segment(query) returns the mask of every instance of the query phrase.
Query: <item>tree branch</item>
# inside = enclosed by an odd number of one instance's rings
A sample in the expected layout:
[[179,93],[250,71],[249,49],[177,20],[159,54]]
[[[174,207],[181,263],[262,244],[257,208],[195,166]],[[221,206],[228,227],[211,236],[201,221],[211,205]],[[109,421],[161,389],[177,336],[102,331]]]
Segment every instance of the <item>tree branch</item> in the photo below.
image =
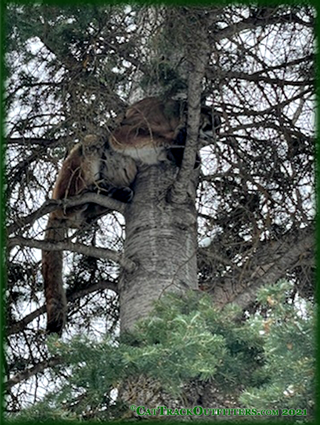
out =
[[171,201],[175,203],[181,204],[185,202],[187,198],[189,184],[194,170],[194,165],[196,161],[196,156],[198,149],[198,141],[200,122],[200,113],[202,85],[206,67],[209,58],[208,54],[209,50],[206,29],[204,24],[194,35],[195,40],[192,46],[188,45],[189,51],[190,70],[188,77],[188,106],[187,129],[187,137],[182,164],[175,182],[171,190],[170,197]]
[[258,253],[254,256],[259,262],[254,268],[249,278],[242,281],[238,281],[236,285],[233,281],[229,284],[217,285],[214,290],[214,298],[220,306],[233,302],[244,309],[255,300],[256,295],[259,288],[264,285],[273,283],[284,277],[288,271],[298,263],[300,258],[309,250],[313,249],[315,244],[315,239],[314,232],[311,226],[298,231],[294,231],[282,239],[276,242],[272,241],[265,246],[262,253]]
[[[307,23],[303,21],[294,14],[290,13],[280,16],[274,12],[273,15],[263,16],[258,17],[251,16],[225,28],[219,30],[213,34],[214,41],[219,41],[226,38],[233,37],[243,31],[250,29],[255,29],[259,27],[264,27],[270,25],[279,24],[279,22],[292,24],[293,23],[297,23],[306,27],[314,28],[314,22]],[[276,11],[276,9],[273,10]]]
[[[112,281],[106,280],[102,280],[96,284],[72,293],[70,294],[67,293],[67,301],[72,302],[87,295],[96,291],[102,290],[109,289],[117,293],[118,293],[118,287],[116,283]],[[7,330],[6,335],[10,336],[11,335],[17,333],[21,331],[31,322],[42,314],[44,314],[46,310],[46,306],[44,304],[43,306],[35,310],[29,314],[19,321],[12,324],[10,326]]]
[[32,367],[20,373],[19,373],[7,381],[5,384],[6,391],[8,391],[14,386],[22,381],[26,380],[50,367],[50,368],[58,365],[59,364],[63,363],[63,361],[62,357],[54,357],[50,359],[40,362],[36,364]]
[[11,249],[16,246],[35,248],[48,251],[60,251],[65,250],[80,253],[92,257],[100,259],[110,260],[115,262],[121,265],[126,271],[131,272],[135,269],[135,263],[128,259],[124,259],[121,254],[116,251],[110,249],[104,248],[99,248],[71,242],[66,241],[58,242],[51,242],[40,240],[33,239],[29,239],[18,236],[8,239],[8,248]]
[[[307,81],[305,79],[295,80],[287,80],[279,78],[273,78],[266,75],[262,75],[262,73],[258,72],[250,74],[243,72],[236,71],[232,71],[228,70],[228,71],[224,73],[220,73],[219,77],[222,81],[222,79],[227,78],[231,81],[233,79],[237,79],[254,82],[263,82],[271,85],[275,85],[279,87],[290,86],[297,86],[297,87],[301,86],[303,87],[307,85],[314,87],[315,82],[313,78]],[[208,69],[206,74],[209,79],[213,79],[215,75],[216,69]],[[264,73],[268,72],[269,68],[267,66],[264,70]]]
[[106,214],[110,211],[116,211],[122,214],[124,213],[125,207],[126,205],[120,201],[113,199],[105,195],[101,195],[93,192],[88,192],[81,195],[62,200],[55,200],[51,199],[47,201],[36,211],[26,216],[16,219],[15,222],[7,227],[7,234],[9,235],[13,233],[27,225],[31,225],[38,219],[44,215],[58,209],[64,210],[63,209],[75,207],[81,205],[88,203],[93,203],[106,208]]
[[38,145],[42,147],[56,146],[62,143],[61,140],[55,139],[47,139],[39,137],[40,138],[34,137],[14,137],[12,138],[7,138],[6,140],[8,144],[14,145],[27,146],[34,145]]

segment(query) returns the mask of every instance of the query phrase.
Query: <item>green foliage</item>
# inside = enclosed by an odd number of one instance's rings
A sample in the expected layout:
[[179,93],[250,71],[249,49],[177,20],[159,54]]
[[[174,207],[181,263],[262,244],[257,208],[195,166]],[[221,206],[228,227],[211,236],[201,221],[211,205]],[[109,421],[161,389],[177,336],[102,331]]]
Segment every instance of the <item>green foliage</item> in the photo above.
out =
[[[101,7],[94,5],[88,5],[84,8],[69,6],[59,7],[44,5],[27,6],[12,4],[6,10],[8,23],[6,43],[7,56],[6,63],[8,74],[15,76],[10,83],[6,100],[7,108],[14,107],[14,101],[32,110],[26,118],[21,117],[14,130],[22,133],[32,128],[33,124],[32,117],[42,117],[44,106],[54,105],[54,115],[60,119],[59,125],[41,126],[40,132],[43,137],[54,138],[70,135],[73,143],[84,131],[101,127],[103,123],[112,121],[109,115],[109,110],[119,112],[118,92],[123,93],[129,77],[123,64],[124,60],[118,49],[130,56],[134,48],[129,35],[125,41],[120,35],[129,24],[134,23],[124,10],[125,6]],[[41,67],[41,72],[30,72],[29,68],[36,69]],[[68,117],[65,121],[62,117]]]
[[258,299],[268,310],[268,315],[264,322],[261,318],[255,319],[265,327],[263,332],[265,364],[262,369],[268,378],[268,383],[247,388],[239,400],[250,408],[264,409],[269,408],[295,408],[307,409],[309,418],[313,415],[314,409],[315,374],[315,313],[310,303],[305,302],[298,309],[287,296],[292,286],[287,282],[280,283],[261,290]]
[[239,320],[240,312],[236,307],[230,306],[221,311],[213,307],[211,297],[192,293],[184,297],[168,294],[157,303],[151,317],[138,323],[134,331],[123,335],[118,339],[105,338],[99,343],[85,336],[76,336],[68,343],[52,337],[48,343],[52,355],[61,357],[69,376],[58,392],[51,394],[42,402],[23,412],[23,417],[40,419],[46,414],[48,418],[61,417],[72,420],[76,418],[91,418],[103,420],[117,417],[128,409],[111,393],[128,379],[135,379],[142,375],[158,381],[173,398],[179,396],[182,386],[195,379],[207,383],[213,382],[220,392],[239,394],[239,388],[244,389],[238,403],[240,407],[262,409],[302,408],[308,410],[308,417],[313,412],[314,363],[314,316],[311,306],[306,303],[298,309],[288,296],[292,286],[285,282],[261,290],[258,299],[264,316],[257,314],[245,321]]
[[73,422],[79,419],[77,415],[71,411],[67,410],[62,407],[53,407],[50,405],[49,398],[51,397],[47,397],[44,401],[38,403],[27,409],[22,410],[17,417],[9,417],[7,420],[8,423],[13,423],[16,425],[20,424],[23,425],[34,425],[35,423],[39,423],[52,424],[58,422],[59,424]]
[[148,373],[165,384],[168,391],[173,389],[178,390],[183,382],[195,378],[206,381],[212,378],[224,389],[235,389],[243,381],[252,382],[252,374],[262,358],[262,341],[257,332],[254,336],[240,323],[236,323],[229,318],[236,317],[239,313],[236,307],[230,307],[220,311],[213,306],[211,298],[207,296],[200,297],[194,292],[183,298],[178,298],[174,295],[169,295],[156,305],[154,316],[150,320],[141,322],[137,327],[137,331],[129,337],[129,343],[138,345],[140,352],[153,349],[154,363],[149,365],[150,369]]

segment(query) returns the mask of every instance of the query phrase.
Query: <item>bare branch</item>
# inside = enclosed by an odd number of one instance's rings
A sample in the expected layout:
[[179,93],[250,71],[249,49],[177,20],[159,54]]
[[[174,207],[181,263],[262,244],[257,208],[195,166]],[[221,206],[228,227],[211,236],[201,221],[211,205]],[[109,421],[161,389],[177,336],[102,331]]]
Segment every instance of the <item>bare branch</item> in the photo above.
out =
[[34,137],[16,137],[14,138],[8,138],[6,139],[7,143],[13,145],[28,146],[28,147],[32,145],[39,145],[42,147],[46,147],[59,145],[61,142],[60,140],[52,139],[47,139],[39,137],[40,138]]
[[242,281],[238,281],[236,285],[233,282],[229,284],[217,285],[214,290],[214,299],[218,300],[218,305],[224,306],[232,301],[242,308],[244,308],[254,301],[259,288],[264,285],[274,283],[285,276],[288,271],[296,264],[298,264],[301,257],[314,248],[315,242],[315,236],[312,228],[306,228],[299,231],[293,232],[277,242],[273,241],[263,248],[265,255],[262,253],[255,255],[257,262],[249,278]]
[[[227,77],[229,80],[236,79],[254,82],[262,82],[278,86],[278,87],[289,86],[305,87],[307,85],[314,86],[316,80],[312,79],[306,81],[306,79],[294,80],[287,80],[279,78],[273,78],[266,75],[261,75],[261,72],[253,73],[249,73],[233,71],[229,70],[219,76],[222,79]],[[206,73],[207,77],[211,79],[214,78],[216,70],[214,69],[210,70],[209,68]],[[269,71],[269,68],[266,66],[263,72],[265,73]]]
[[120,264],[123,268],[129,272],[132,272],[135,268],[135,263],[128,259],[123,259],[122,255],[116,251],[104,248],[98,248],[93,246],[89,246],[77,243],[67,242],[69,241],[61,242],[51,242],[33,239],[29,239],[18,236],[8,239],[8,248],[11,249],[15,246],[26,246],[32,248],[37,248],[42,250],[51,251],[60,251],[65,250],[80,253],[92,257],[100,259],[110,260]]
[[22,381],[26,380],[39,373],[43,372],[45,369],[53,367],[58,365],[59,364],[63,363],[63,361],[62,357],[53,357],[53,358],[38,363],[32,367],[20,373],[19,373],[12,378],[8,380],[5,384],[6,391],[8,391],[14,386]]
[[93,192],[89,192],[70,198],[62,200],[55,200],[51,199],[47,201],[36,211],[26,216],[16,219],[16,222],[7,227],[7,234],[9,235],[22,228],[27,225],[32,225],[36,220],[49,213],[55,210],[59,209],[64,210],[62,209],[70,208],[89,203],[93,203],[106,208],[106,214],[111,211],[116,211],[123,214],[126,204],[111,198],[107,196],[98,194]]
[[[284,14],[280,16],[276,13],[271,13],[266,16],[254,17],[254,16],[241,20],[241,21],[220,30],[213,35],[215,42],[226,38],[233,37],[243,31],[250,29],[255,29],[259,27],[263,27],[276,24],[279,24],[279,22],[292,24],[294,22],[303,25],[303,26],[313,28],[314,26],[314,22],[309,23],[304,21],[292,13]],[[276,11],[276,9],[273,10]]]
[[[67,293],[67,301],[72,302],[89,294],[98,291],[109,289],[117,293],[118,293],[118,288],[116,283],[112,281],[107,280],[103,280],[94,285],[92,285],[84,289],[74,292],[70,294]],[[10,326],[7,330],[6,335],[10,336],[11,335],[19,332],[23,330],[30,323],[35,319],[46,312],[46,308],[45,304],[43,306],[35,310],[29,314],[19,321],[10,325]]]

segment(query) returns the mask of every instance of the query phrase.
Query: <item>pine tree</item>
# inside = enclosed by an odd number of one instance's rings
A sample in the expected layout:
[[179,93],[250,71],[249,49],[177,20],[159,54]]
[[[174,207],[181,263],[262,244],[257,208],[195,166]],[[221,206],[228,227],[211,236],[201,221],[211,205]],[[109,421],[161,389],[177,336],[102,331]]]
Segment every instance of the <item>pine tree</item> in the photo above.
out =
[[[136,392],[141,400],[146,383],[154,393],[159,382],[164,399],[174,401],[186,393],[190,404],[201,399],[202,405],[233,406],[264,406],[263,399],[273,406],[312,409],[312,373],[311,344],[314,295],[314,205],[313,198],[314,164],[314,9],[307,5],[260,6],[162,7],[113,5],[59,6],[9,4],[6,10],[6,65],[8,76],[6,84],[6,181],[8,253],[7,258],[6,314],[7,336],[6,344],[7,412],[17,412],[43,398],[47,391],[54,393],[59,387],[61,398],[35,405],[31,416],[81,418],[114,418],[128,411],[130,396],[119,383],[137,383]],[[39,249],[48,248],[43,238],[47,214],[58,206],[50,200],[57,173],[67,152],[87,134],[101,134],[105,137],[114,129],[128,105],[147,96],[183,99],[189,107],[187,144],[183,164],[179,170],[171,164],[142,170],[138,174],[133,202],[109,213],[90,226],[69,234],[64,246],[64,278],[68,301],[68,323],[62,340],[52,341],[48,351],[45,332],[45,311]],[[221,118],[222,124],[214,143],[198,145],[199,101]],[[181,300],[174,298],[166,312],[141,326],[138,334],[133,331],[137,320],[146,316],[155,301],[171,288],[180,293]],[[284,278],[290,282],[283,311],[278,292],[268,292],[270,300],[276,299],[276,308],[256,297],[259,287],[271,285]],[[207,293],[210,298],[188,298],[184,304],[187,288]],[[132,330],[134,334],[118,342],[120,315],[122,331]],[[203,162],[198,176],[193,167],[198,150]],[[290,365],[292,380],[282,370],[282,360]],[[270,331],[261,336],[260,314]],[[297,315],[297,306],[304,303],[307,317]],[[134,273],[125,269],[126,259],[135,262]],[[82,369],[76,362],[82,354],[89,369]],[[117,387],[120,395],[115,403],[109,392]],[[98,366],[109,364],[111,368],[106,376]],[[171,351],[170,338],[176,342],[178,352]],[[307,381],[298,376],[298,368],[305,371]],[[99,392],[102,379],[106,388],[104,396]],[[87,338],[72,338],[76,333],[87,334]],[[167,365],[161,371],[153,366],[160,363]],[[74,401],[74,406],[63,404],[63,400]],[[277,357],[273,354],[272,345],[277,345]],[[189,345],[184,353],[184,336]],[[277,320],[286,325],[276,328]],[[179,367],[180,360],[189,372]],[[125,402],[124,410],[116,403]],[[296,323],[305,331],[299,333]],[[248,363],[254,372],[248,372]]]
[[[234,306],[221,310],[214,307],[211,297],[192,292],[181,298],[174,294],[168,295],[158,302],[151,317],[138,323],[136,329],[116,339],[106,338],[99,342],[86,336],[78,336],[65,343],[53,337],[49,344],[52,355],[61,360],[66,378],[58,391],[54,391],[42,402],[23,413],[19,418],[39,420],[43,417],[58,418],[104,420],[129,417],[133,414],[129,407],[135,406],[139,417],[160,417],[161,411],[151,401],[130,389],[128,382],[146,384],[145,397],[150,389],[150,383],[157,383],[158,392],[163,392],[170,397],[170,405],[165,405],[166,409],[195,408],[227,408],[225,415],[230,416],[229,410],[240,419],[247,419],[244,409],[250,409],[251,415],[258,415],[263,411],[268,410],[281,419],[310,420],[314,414],[315,364],[314,329],[315,323],[313,309],[309,302],[294,304],[288,297],[293,286],[287,282],[281,282],[276,285],[261,290],[258,298],[264,318],[259,312],[244,323],[240,320],[242,311]],[[114,394],[125,385],[126,404]],[[53,375],[61,376],[61,371],[53,371]],[[147,408],[156,409],[155,413],[148,413]],[[193,397],[198,396],[202,390],[202,400]],[[168,415],[164,409],[162,416]]]

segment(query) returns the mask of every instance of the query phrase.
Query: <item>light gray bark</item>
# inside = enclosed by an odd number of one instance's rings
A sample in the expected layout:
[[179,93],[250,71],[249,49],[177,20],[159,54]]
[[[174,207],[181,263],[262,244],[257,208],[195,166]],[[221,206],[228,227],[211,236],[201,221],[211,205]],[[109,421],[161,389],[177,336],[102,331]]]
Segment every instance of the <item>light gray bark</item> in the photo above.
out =
[[251,274],[250,279],[239,282],[231,288],[230,285],[217,286],[214,295],[216,304],[224,305],[231,302],[236,304],[243,309],[249,306],[255,299],[258,291],[262,286],[277,282],[280,278],[285,278],[287,273],[298,264],[302,264],[302,258],[308,255],[308,252],[313,251],[315,246],[315,240],[314,229],[311,227],[298,230],[291,234],[284,236],[281,240],[272,242],[264,259],[261,254],[259,260],[260,264],[255,267]]
[[123,271],[120,278],[120,308],[121,330],[127,330],[133,327],[136,321],[146,316],[153,306],[154,301],[158,299],[166,292],[171,291],[183,293],[189,289],[197,289],[197,219],[194,198],[196,182],[193,182],[193,190],[189,190],[188,200],[182,204],[175,204],[168,201],[167,193],[174,180],[177,171],[175,165],[168,163],[163,163],[139,170],[135,187],[135,195],[132,204],[128,204],[125,212],[126,228],[126,240],[124,246],[124,260],[130,260],[136,264],[136,268],[133,272]]

